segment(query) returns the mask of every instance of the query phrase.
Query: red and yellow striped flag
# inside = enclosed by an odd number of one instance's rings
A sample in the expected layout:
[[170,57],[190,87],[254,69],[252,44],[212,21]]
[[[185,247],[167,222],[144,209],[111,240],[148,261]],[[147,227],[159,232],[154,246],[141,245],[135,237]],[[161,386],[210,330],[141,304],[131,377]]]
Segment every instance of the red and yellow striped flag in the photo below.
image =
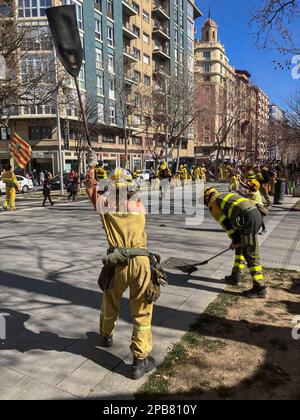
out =
[[30,145],[26,142],[16,133],[13,136],[11,145],[10,146],[10,152],[11,154],[14,158],[16,162],[21,169],[24,169],[30,160],[32,156],[32,150]]

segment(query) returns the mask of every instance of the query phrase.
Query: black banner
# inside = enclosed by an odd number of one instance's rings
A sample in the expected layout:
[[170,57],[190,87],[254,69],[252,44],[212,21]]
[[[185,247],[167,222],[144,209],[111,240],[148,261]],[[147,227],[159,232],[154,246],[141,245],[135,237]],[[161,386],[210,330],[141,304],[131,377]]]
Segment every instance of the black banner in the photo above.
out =
[[78,28],[76,14],[76,10],[74,5],[67,5],[65,6],[54,7],[46,9],[46,13],[58,56],[68,73],[74,77],[78,77],[81,67],[83,59],[83,51]]

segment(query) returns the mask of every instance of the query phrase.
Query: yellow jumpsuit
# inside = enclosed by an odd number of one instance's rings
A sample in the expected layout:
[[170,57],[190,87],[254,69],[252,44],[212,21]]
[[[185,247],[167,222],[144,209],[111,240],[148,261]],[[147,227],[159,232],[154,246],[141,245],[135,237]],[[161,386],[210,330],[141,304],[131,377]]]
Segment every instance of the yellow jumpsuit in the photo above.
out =
[[235,175],[231,177],[229,183],[229,191],[232,192],[237,192],[239,189],[239,178]]
[[3,208],[7,210],[9,207],[10,209],[11,210],[16,210],[15,199],[16,201],[16,190],[20,190],[20,186],[15,175],[12,171],[5,171],[2,177],[2,181],[6,184],[6,198],[4,202]]
[[[129,286],[130,292],[130,305],[131,315],[134,324],[133,326],[132,343],[130,348],[135,358],[144,359],[148,356],[152,349],[152,340],[151,325],[153,309],[153,304],[146,303],[145,292],[150,282],[151,276],[150,262],[148,257],[136,257],[131,259],[129,265],[125,267],[117,267],[115,271],[115,276],[114,287],[104,292],[100,317],[100,333],[104,336],[109,337],[113,335],[119,314],[121,297]],[[147,249],[147,236],[145,232],[145,227],[146,219],[144,214],[137,213],[115,214],[107,212],[100,216],[105,230],[110,248],[138,248]]]

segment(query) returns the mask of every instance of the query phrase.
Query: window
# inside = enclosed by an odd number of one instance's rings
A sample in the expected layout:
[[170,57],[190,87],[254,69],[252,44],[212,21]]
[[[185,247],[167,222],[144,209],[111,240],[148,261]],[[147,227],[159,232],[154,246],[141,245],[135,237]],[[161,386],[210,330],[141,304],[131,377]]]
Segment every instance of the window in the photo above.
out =
[[211,71],[211,67],[210,63],[205,63],[203,67],[204,68],[204,72],[206,73],[210,73]]
[[103,89],[103,75],[97,75],[97,94],[98,96],[102,96],[104,92]]
[[99,40],[102,40],[102,22],[100,20],[96,19],[95,20],[95,38]]
[[132,145],[141,145],[142,143],[142,139],[139,137],[133,136],[132,139]]
[[110,78],[109,83],[109,97],[112,101],[113,100],[115,99],[115,83],[114,78]]
[[98,103],[98,122],[104,124],[104,104],[102,103]]
[[150,56],[146,54],[144,54],[144,61],[143,59],[144,63],[144,64],[149,65],[150,63]]
[[102,0],[94,0],[94,7],[97,11],[101,12],[102,10]]
[[51,126],[31,126],[33,127],[29,127],[29,140],[35,140],[52,139],[52,130]]
[[[75,5],[76,11],[77,20],[79,29],[83,30],[84,29],[83,22],[83,4],[76,0],[64,0],[63,4],[64,3],[66,5]],[[29,0],[25,0],[26,2]],[[37,0],[33,0],[31,1],[35,1]],[[39,0],[41,1],[43,0]]]
[[108,72],[110,73],[114,73],[115,71],[115,63],[114,56],[112,54],[108,54]]
[[110,105],[109,109],[110,123],[111,124],[116,124],[116,112],[115,107],[114,105]]
[[135,2],[133,2],[132,5],[133,9],[139,14],[140,14],[140,9],[139,5]]
[[107,31],[108,37],[108,45],[113,47],[114,45],[114,29],[112,27],[108,27],[107,29],[108,33]]
[[146,86],[150,86],[151,84],[151,77],[147,75],[144,75],[144,83]]
[[150,36],[148,34],[144,33],[143,34],[143,41],[148,44],[150,43]]
[[103,67],[103,53],[102,49],[96,48],[96,68],[98,69],[102,69]]
[[143,20],[148,23],[150,22],[150,17],[149,13],[144,10],[143,13]]
[[18,5],[18,14],[20,18],[33,17],[44,17],[46,8],[51,7],[52,5],[52,0],[19,0]]
[[203,57],[206,59],[211,59],[211,52],[210,51],[206,51],[204,52],[203,53]]
[[133,80],[138,83],[142,82],[141,81],[141,73],[139,71],[135,70],[134,69],[133,76]]
[[112,19],[113,19],[114,15],[113,6],[113,0],[107,0],[107,16]]

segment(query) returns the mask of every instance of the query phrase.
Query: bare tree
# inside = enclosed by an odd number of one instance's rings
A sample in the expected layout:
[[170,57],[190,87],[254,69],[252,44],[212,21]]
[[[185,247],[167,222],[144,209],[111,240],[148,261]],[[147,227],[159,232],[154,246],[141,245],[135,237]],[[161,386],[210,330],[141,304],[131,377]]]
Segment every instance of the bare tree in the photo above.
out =
[[292,25],[300,17],[300,7],[299,0],[261,0],[258,5],[253,8],[253,10],[250,25],[255,28],[256,42],[257,46],[261,48],[266,48],[270,46],[276,47],[281,54],[291,53],[292,54],[299,54],[300,50],[300,45],[293,32]]
[[234,150],[235,153],[245,149],[247,137],[249,133],[251,116],[251,94],[250,85],[241,82],[226,85],[217,92],[213,87],[199,86],[199,90],[202,91],[201,100],[206,101],[203,105],[205,110],[204,114],[199,122],[198,129],[201,138],[203,129],[207,125],[207,132],[209,135],[211,143],[215,146],[216,156],[215,165],[217,167],[222,155],[226,149]]
[[14,10],[12,1],[6,1],[6,5],[11,7],[7,9],[7,14],[0,14],[0,55],[5,66],[0,82],[0,125],[8,127],[9,116],[18,114],[21,107],[26,110],[36,106],[55,105],[57,90],[60,82],[57,83],[55,76],[55,64],[53,54],[53,48],[48,26],[42,27],[20,26],[12,12]]
[[[116,123],[120,123],[122,127],[122,133],[124,144],[124,152],[125,158],[124,163],[124,167],[128,169],[129,161],[128,157],[129,155],[128,147],[133,134],[135,132],[140,134],[145,131],[145,127],[143,127],[143,119],[142,115],[145,104],[145,97],[147,96],[147,92],[141,82],[139,73],[135,72],[133,62],[128,58],[119,63],[115,61],[115,67],[116,69],[113,75],[111,71],[108,74],[109,83],[113,85],[109,93],[115,96],[109,99],[114,99],[116,104]],[[121,73],[120,69],[124,69]]]
[[156,160],[166,159],[168,155],[172,155],[174,151],[177,151],[177,167],[179,164],[179,157],[183,142],[189,139],[194,139],[194,128],[197,121],[204,112],[206,106],[205,102],[196,100],[199,94],[194,83],[194,78],[189,75],[180,74],[167,77],[162,74],[157,76],[152,91],[152,103],[151,107],[152,115],[148,115],[151,120],[152,135],[155,140],[152,153]]

